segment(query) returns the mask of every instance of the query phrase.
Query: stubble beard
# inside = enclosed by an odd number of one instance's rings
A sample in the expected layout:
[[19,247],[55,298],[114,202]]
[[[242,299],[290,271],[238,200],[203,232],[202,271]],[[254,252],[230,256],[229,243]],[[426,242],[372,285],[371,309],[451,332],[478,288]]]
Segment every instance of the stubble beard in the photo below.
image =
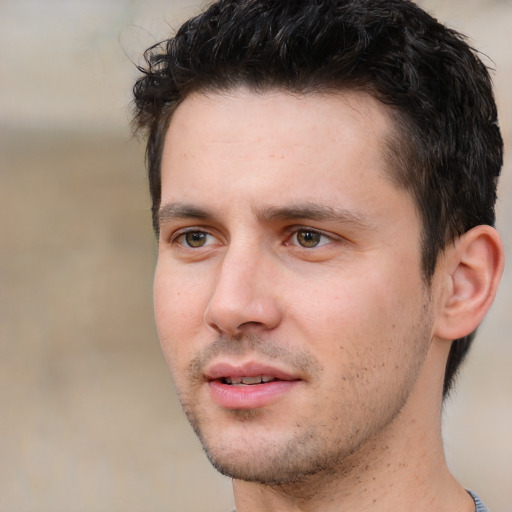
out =
[[[209,461],[220,473],[231,478],[270,485],[277,485],[296,482],[304,476],[316,474],[328,461],[320,461],[311,467],[302,462],[311,458],[309,454],[311,441],[319,437],[311,430],[302,430],[283,443],[273,444],[269,443],[261,448],[261,452],[251,457],[246,449],[240,449],[238,453],[229,456],[226,449],[220,448],[216,442],[210,440],[209,429],[211,421],[204,417],[194,397],[194,393],[188,394],[178,392],[181,404],[187,418],[198,438]],[[191,361],[187,370],[189,381],[198,383],[202,371],[206,364],[220,354],[243,355],[250,351],[264,355],[271,359],[286,363],[288,368],[310,376],[317,376],[321,371],[321,364],[309,353],[286,349],[278,342],[249,334],[235,338],[223,336],[215,342],[203,353]],[[232,417],[232,421],[242,427],[256,423],[265,415],[260,409],[240,410],[225,411]],[[240,462],[249,459],[249,463]]]
[[[410,330],[419,334],[424,338],[416,341],[419,350],[412,357],[418,361],[417,367],[412,370],[393,396],[385,402],[377,403],[378,411],[370,411],[366,418],[367,422],[357,424],[350,421],[340,421],[340,417],[350,418],[351,413],[361,406],[361,396],[354,392],[350,398],[351,386],[340,392],[345,394],[346,403],[343,409],[336,412],[325,425],[307,421],[321,414],[324,404],[316,404],[315,410],[311,410],[296,421],[297,428],[286,437],[276,442],[269,438],[259,447],[239,445],[235,450],[218,438],[218,431],[212,438],[211,431],[212,427],[192,398],[180,396],[181,403],[188,420],[202,444],[204,452],[213,466],[222,474],[234,479],[257,483],[268,486],[287,488],[303,484],[337,478],[357,471],[357,467],[370,462],[372,447],[378,449],[378,437],[399,415],[405,405],[423,364],[431,339],[426,335],[428,320],[423,316],[421,324]],[[234,352],[240,353],[251,348],[306,371],[312,373],[322,372],[319,363],[309,354],[297,354],[288,351],[276,344],[250,336],[236,341],[222,339],[214,344],[208,353],[193,360],[188,369],[190,375],[197,375],[205,362],[219,353]],[[232,410],[228,412],[241,428],[256,423],[264,413],[259,410]],[[424,305],[424,315],[429,318],[428,305]]]
[[339,474],[343,462],[349,458],[353,450],[346,447],[344,452],[327,453],[321,437],[312,430],[299,432],[279,446],[268,446],[260,450],[259,456],[248,457],[245,453],[239,458],[249,462],[240,462],[223,456],[217,453],[216,447],[210,447],[208,440],[202,434],[200,429],[195,429],[208,459],[215,469],[224,475],[233,479],[274,487],[289,487],[304,483],[328,474],[334,474],[333,469]]
[[[212,437],[201,416],[185,405],[184,409],[188,420],[202,444],[206,456],[215,469],[229,478],[260,484],[296,494],[299,488],[309,500],[326,483],[357,473],[362,465],[371,464],[375,449],[379,442],[371,439],[395,419],[406,400],[398,398],[385,413],[386,419],[381,416],[378,420],[353,429],[333,432],[339,425],[339,420],[334,419],[331,425],[314,425],[307,427],[307,418],[296,422],[303,425],[286,437],[276,442],[270,438],[263,440],[264,444],[259,446],[239,445],[236,449]],[[263,414],[259,411],[232,410],[233,422],[240,424],[256,423]],[[332,439],[337,439],[337,444],[332,443]],[[315,417],[314,410],[309,417]],[[362,456],[362,451],[366,451],[366,456]]]

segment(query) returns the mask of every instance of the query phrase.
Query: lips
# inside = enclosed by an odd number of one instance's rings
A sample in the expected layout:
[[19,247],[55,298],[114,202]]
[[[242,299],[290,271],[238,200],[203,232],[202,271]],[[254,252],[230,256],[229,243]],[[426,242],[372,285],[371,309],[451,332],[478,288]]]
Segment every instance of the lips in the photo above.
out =
[[244,383],[249,385],[274,380],[290,381],[299,379],[299,377],[273,366],[269,365],[251,362],[239,365],[230,363],[218,362],[205,369],[205,376],[208,381],[217,380],[231,380],[232,384]]
[[301,382],[301,378],[272,366],[253,363],[238,365],[227,363],[217,363],[206,369],[205,376],[208,383],[212,400],[218,405],[227,409],[251,409],[262,408],[269,405],[282,398],[296,387]]

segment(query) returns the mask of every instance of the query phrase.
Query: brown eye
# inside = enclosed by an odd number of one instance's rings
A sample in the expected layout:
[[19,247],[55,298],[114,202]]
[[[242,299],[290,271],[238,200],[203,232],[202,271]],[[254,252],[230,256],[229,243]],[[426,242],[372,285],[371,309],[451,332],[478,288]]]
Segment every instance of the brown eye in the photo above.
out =
[[188,246],[193,248],[197,248],[202,247],[206,244],[208,234],[204,232],[198,231],[191,231],[184,234],[184,243]]
[[298,244],[303,247],[308,248],[312,248],[317,246],[321,243],[322,235],[319,233],[314,231],[306,230],[299,230],[296,234],[296,239]]

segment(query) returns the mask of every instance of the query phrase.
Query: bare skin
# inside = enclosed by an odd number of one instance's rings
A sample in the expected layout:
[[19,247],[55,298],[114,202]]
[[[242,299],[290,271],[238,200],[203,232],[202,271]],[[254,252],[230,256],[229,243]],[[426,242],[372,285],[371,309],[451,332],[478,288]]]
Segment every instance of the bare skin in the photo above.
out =
[[225,94],[191,95],[177,109],[170,124],[163,153],[159,251],[154,292],[156,322],[161,344],[187,417],[198,434],[213,465],[233,479],[237,512],[284,511],[473,511],[473,500],[449,473],[444,457],[440,427],[443,374],[450,341],[475,329],[492,300],[502,266],[502,249],[493,228],[479,227],[442,254],[433,281],[427,286],[421,272],[420,238],[421,226],[412,197],[390,181],[382,150],[386,135],[393,129],[385,107],[365,94],[295,96],[283,93],[256,94],[242,89]]

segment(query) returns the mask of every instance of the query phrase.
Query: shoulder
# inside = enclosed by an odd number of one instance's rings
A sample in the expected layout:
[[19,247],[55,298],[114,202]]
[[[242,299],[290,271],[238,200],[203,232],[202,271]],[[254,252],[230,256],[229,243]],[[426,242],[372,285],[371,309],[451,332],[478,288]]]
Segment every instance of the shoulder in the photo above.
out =
[[476,494],[471,491],[467,491],[472,497],[475,503],[475,512],[489,512],[487,508],[484,505]]

